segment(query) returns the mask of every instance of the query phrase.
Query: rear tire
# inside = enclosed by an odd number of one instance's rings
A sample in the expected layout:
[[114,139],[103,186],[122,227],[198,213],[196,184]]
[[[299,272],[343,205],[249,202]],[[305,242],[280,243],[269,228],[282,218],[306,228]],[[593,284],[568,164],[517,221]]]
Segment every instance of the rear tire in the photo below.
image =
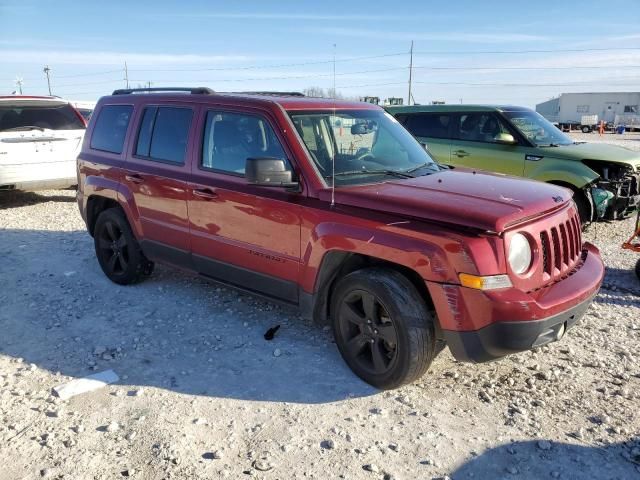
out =
[[134,235],[123,211],[119,208],[110,208],[100,213],[96,222],[94,232],[94,245],[98,261],[105,275],[113,282],[122,285],[129,285],[140,281],[152,273],[154,264],[145,257]]
[[591,128],[588,126],[582,126],[581,129],[582,132],[585,133],[589,133],[591,132]]
[[635,272],[639,280],[640,280],[640,259],[639,259],[636,264],[635,267]]
[[420,378],[427,370],[436,354],[436,344],[433,320],[421,295],[408,279],[396,271],[380,268],[367,268],[350,273],[339,281],[334,288],[331,304],[331,317],[337,346],[346,363],[364,381],[380,389],[392,389]]

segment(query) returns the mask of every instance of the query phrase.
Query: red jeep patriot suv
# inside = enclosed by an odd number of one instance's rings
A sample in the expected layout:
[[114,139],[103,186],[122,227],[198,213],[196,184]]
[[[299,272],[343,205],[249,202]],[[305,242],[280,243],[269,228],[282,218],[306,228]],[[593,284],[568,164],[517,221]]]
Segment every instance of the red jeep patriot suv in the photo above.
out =
[[94,237],[97,259],[107,277],[118,284],[131,284],[151,274],[155,261],[175,265],[237,288],[294,305],[318,322],[331,322],[339,351],[356,374],[376,387],[392,388],[417,379],[426,371],[435,355],[447,344],[457,360],[482,362],[558,340],[587,310],[603,279],[604,267],[596,247],[581,241],[581,227],[570,191],[553,185],[435,164],[423,147],[394,119],[375,105],[306,97],[293,93],[215,93],[207,88],[118,90],[100,100],[90,121],[78,163],[78,203],[89,232]]

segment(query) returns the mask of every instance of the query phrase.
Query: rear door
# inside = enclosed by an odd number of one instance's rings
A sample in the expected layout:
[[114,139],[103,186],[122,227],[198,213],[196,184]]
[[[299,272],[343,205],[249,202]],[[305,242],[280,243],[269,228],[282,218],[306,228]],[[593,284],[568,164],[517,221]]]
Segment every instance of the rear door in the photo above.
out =
[[194,142],[194,121],[196,113],[192,105],[170,104],[147,105],[136,114],[137,133],[130,154],[125,165],[124,183],[133,196],[143,234],[141,241],[144,251],[150,258],[161,259],[172,264],[188,268],[190,264],[189,223],[187,211],[187,179],[190,168],[191,146]]
[[450,154],[452,118],[452,114],[448,113],[428,112],[405,114],[403,124],[421,143],[426,144],[428,151],[438,163],[446,164],[450,163]]
[[203,126],[198,143],[202,145],[201,151],[194,160],[188,198],[193,266],[200,273],[263,294],[293,303],[298,303],[297,279],[300,259],[301,209],[298,201],[301,194],[287,191],[282,188],[259,187],[247,183],[244,173],[246,159],[250,157],[282,158],[287,162],[291,157],[284,141],[276,132],[275,121],[261,111],[212,107],[203,114],[202,122]]
[[496,136],[504,132],[512,135],[517,139],[516,133],[495,112],[468,112],[459,114],[455,117],[454,128],[454,138],[451,144],[451,164],[466,167],[518,176],[522,176],[524,172],[524,153],[520,144],[508,145],[496,142]]

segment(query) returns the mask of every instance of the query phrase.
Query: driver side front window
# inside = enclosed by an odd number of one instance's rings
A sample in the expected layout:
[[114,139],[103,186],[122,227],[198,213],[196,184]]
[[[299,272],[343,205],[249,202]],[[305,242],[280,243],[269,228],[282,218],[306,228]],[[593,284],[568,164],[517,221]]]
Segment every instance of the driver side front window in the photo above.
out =
[[459,115],[459,139],[461,140],[488,143],[498,143],[495,138],[502,133],[509,134],[510,132],[502,120],[492,113],[487,113],[476,112],[472,113]]
[[246,159],[264,157],[282,159],[287,163],[286,155],[275,133],[268,122],[262,118],[250,114],[209,111],[206,119],[201,164],[203,168],[221,171],[244,176]]

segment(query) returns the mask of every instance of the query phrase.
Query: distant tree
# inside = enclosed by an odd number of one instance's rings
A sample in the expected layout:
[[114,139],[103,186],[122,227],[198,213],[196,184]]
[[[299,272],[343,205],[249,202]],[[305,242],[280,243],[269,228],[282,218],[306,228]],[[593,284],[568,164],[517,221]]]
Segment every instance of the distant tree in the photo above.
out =
[[323,88],[315,86],[311,86],[303,90],[304,95],[308,96],[309,97],[316,97],[321,98],[326,97],[326,94]]
[[302,91],[305,95],[309,97],[326,98],[332,98],[349,100],[358,101],[360,97],[354,96],[346,96],[340,92],[332,88],[324,89],[320,87],[316,86],[312,86],[307,88]]

